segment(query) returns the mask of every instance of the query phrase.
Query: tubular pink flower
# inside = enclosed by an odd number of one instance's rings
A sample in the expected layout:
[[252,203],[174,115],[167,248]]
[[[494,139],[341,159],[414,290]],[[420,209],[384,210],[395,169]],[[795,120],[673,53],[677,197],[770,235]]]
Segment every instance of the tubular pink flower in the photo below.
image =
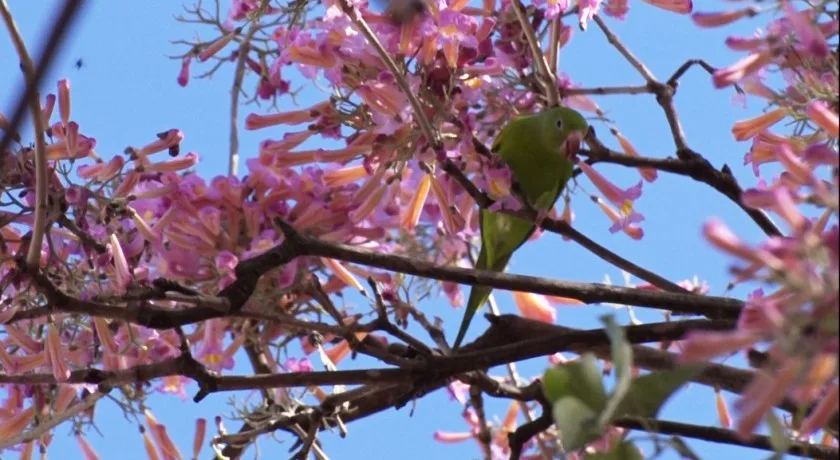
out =
[[245,122],[247,130],[254,130],[281,124],[294,125],[315,120],[320,117],[323,113],[331,108],[329,101],[324,101],[306,109],[284,112],[268,115],[261,115],[254,113],[249,114],[246,118]]
[[232,32],[221,37],[206,47],[200,52],[198,57],[199,61],[204,62],[216,54],[228,44],[235,36],[241,32],[241,28],[237,28]]
[[784,9],[788,20],[792,27],[797,37],[798,41],[802,44],[803,48],[813,55],[819,58],[825,58],[830,54],[830,50],[825,38],[822,34],[819,28],[814,25],[809,17],[801,12],[795,11],[788,0],[783,0]]
[[0,439],[8,439],[16,436],[23,432],[24,430],[34,418],[35,410],[34,406],[29,406],[27,409],[19,411],[12,416],[8,418],[0,420]]
[[816,124],[827,132],[832,137],[837,138],[840,134],[840,120],[837,113],[834,113],[824,101],[815,101],[808,104],[806,108],[806,115]]
[[457,443],[472,439],[474,437],[472,433],[468,432],[461,432],[457,433],[453,432],[435,431],[433,436],[434,440],[439,442],[446,443]]
[[608,15],[616,18],[623,21],[626,17],[629,12],[629,0],[608,0],[604,8],[604,12]]
[[762,262],[761,258],[757,255],[757,250],[748,246],[744,243],[728,228],[724,222],[716,218],[712,218],[705,223],[703,227],[703,234],[714,246],[726,252],[746,260],[756,262]]
[[126,288],[132,277],[129,265],[124,253],[120,242],[115,234],[111,233],[109,236],[109,246],[113,258],[115,273],[113,283],[115,290],[119,293],[124,293]]
[[688,14],[692,12],[693,8],[693,4],[692,0],[643,0],[644,2],[668,11],[680,14]]
[[184,138],[184,134],[181,130],[175,129],[172,129],[158,134],[158,139],[140,149],[137,153],[138,156],[143,157],[165,150],[169,149],[179,144]]
[[526,292],[510,291],[513,297],[516,305],[520,313],[523,317],[553,324],[556,320],[556,311],[549,303],[545,296]]
[[761,372],[755,377],[743,392],[741,398],[735,402],[734,406],[739,415],[735,426],[736,434],[742,439],[748,439],[762,420],[766,413],[783,399],[787,390],[798,376],[801,365],[793,360],[797,358],[788,358],[786,364],[782,366],[779,371],[772,374]]
[[62,125],[66,126],[70,118],[71,108],[70,87],[70,83],[68,79],[62,79],[58,81],[58,97],[59,111]]
[[[48,94],[45,99],[45,105],[42,109],[42,122],[48,125],[49,121],[52,116],[57,98],[54,94]],[[0,118],[2,118],[1,114]],[[1,123],[0,127],[2,127]]]
[[195,432],[193,442],[192,458],[198,458],[203,446],[205,437],[206,429],[207,422],[205,418],[197,418],[195,425]]
[[190,73],[190,65],[193,57],[193,53],[188,53],[182,60],[180,70],[176,81],[180,86],[185,87],[188,85]]
[[83,454],[84,460],[99,460],[99,456],[97,454],[90,445],[84,436],[80,433],[76,434],[76,439]]
[[718,70],[713,74],[713,81],[716,88],[721,88],[732,85],[757,72],[771,62],[775,54],[767,49],[759,52],[751,54],[726,68]]
[[[624,153],[633,157],[639,157],[641,156],[631,143],[626,138],[622,133],[616,130],[613,130],[613,134],[617,139]],[[643,178],[648,182],[653,182],[658,178],[658,174],[656,170],[651,168],[637,168]]]
[[796,178],[801,184],[812,184],[816,179],[814,176],[812,167],[805,162],[798,156],[794,152],[789,143],[781,143],[776,149],[776,153],[779,160],[786,170]]
[[78,152],[79,134],[79,127],[78,123],[74,121],[71,121],[66,124],[65,139],[65,144],[69,158],[74,158]]
[[747,331],[738,330],[725,332],[711,331],[693,331],[688,333],[685,337],[682,343],[682,350],[679,358],[681,362],[702,362],[723,354],[733,353],[749,347],[757,343],[762,340],[762,336],[754,331]]
[[10,343],[22,348],[30,353],[38,353],[44,350],[44,346],[40,343],[36,341],[27,333],[21,330],[15,325],[5,325],[5,331],[8,337],[7,339]]
[[775,201],[774,209],[788,224],[795,232],[802,231],[807,224],[807,220],[802,214],[798,208],[792,194],[787,187],[777,187],[773,190]]
[[134,188],[139,182],[141,175],[136,171],[130,171],[122,177],[122,180],[114,193],[114,198],[121,198],[127,196]]
[[101,342],[106,353],[114,354],[115,355],[119,353],[119,349],[112,333],[105,319],[100,317],[95,317],[94,322],[95,330]]
[[54,377],[58,382],[63,382],[69,379],[71,373],[67,365],[65,351],[63,347],[56,327],[54,323],[49,323],[46,344],[46,349]]
[[143,167],[144,170],[150,172],[177,172],[194,167],[199,161],[199,157],[197,153],[193,152],[188,152],[186,155],[173,159],[149,164]]
[[54,407],[55,413],[60,413],[64,411],[77,399],[74,385],[63,384],[58,386]]
[[599,198],[593,196],[593,201],[595,201],[601,209],[614,224],[609,229],[610,233],[615,233],[620,229],[628,236],[635,240],[643,239],[644,233],[643,229],[635,224],[643,220],[643,216],[634,212],[629,215],[623,215],[610,206],[610,205]]
[[590,165],[583,161],[579,161],[578,165],[584,173],[608,201],[623,209],[629,206],[632,210],[632,202],[641,197],[643,181],[640,181],[636,185],[625,190],[620,189],[591,167]]
[[750,7],[746,8],[712,13],[694,12],[691,16],[693,23],[699,27],[712,28],[730,24],[739,20],[745,17],[751,17],[756,15],[758,11],[755,7]]

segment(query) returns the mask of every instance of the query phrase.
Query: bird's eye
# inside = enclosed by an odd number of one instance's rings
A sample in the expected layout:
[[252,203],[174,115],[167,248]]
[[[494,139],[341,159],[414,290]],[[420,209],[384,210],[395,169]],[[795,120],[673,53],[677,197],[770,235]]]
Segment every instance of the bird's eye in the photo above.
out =
[[563,121],[561,119],[557,119],[559,120],[556,120],[556,125],[558,129],[562,129],[563,127]]

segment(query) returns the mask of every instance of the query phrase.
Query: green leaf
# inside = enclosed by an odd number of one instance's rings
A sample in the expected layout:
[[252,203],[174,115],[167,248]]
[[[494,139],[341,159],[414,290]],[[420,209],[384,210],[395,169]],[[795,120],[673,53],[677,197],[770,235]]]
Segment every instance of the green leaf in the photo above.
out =
[[553,403],[563,397],[572,396],[578,399],[594,411],[599,412],[604,408],[607,398],[602,379],[601,373],[594,355],[590,353],[585,353],[576,361],[559,365],[546,371],[543,377],[543,389],[547,399]]
[[766,414],[765,420],[770,431],[770,442],[776,453],[782,453],[787,452],[790,447],[791,441],[785,430],[785,429],[782,423],[772,410]]
[[614,320],[614,315],[604,315],[599,318],[604,325],[611,344],[611,357],[618,381],[629,379],[633,360],[632,348],[626,340],[623,328]]
[[632,348],[626,341],[623,329],[615,322],[613,315],[604,315],[599,318],[605,326],[606,332],[610,339],[611,345],[611,357],[616,374],[616,385],[610,397],[605,410],[601,413],[600,422],[602,425],[606,425],[608,421],[612,419],[612,415],[620,405],[631,386],[633,353]]
[[647,374],[634,379],[624,398],[610,418],[606,420],[601,419],[603,424],[620,417],[627,416],[651,418],[656,416],[661,408],[671,395],[687,382],[699,375],[703,369],[703,365],[686,365],[673,369]]
[[553,403],[553,415],[555,424],[559,431],[563,446],[568,451],[574,451],[582,448],[587,444],[601,437],[602,433],[597,424],[597,413],[577,398],[570,396],[565,396]]
[[632,442],[626,441],[617,445],[611,450],[608,452],[599,452],[585,455],[583,460],[644,460],[644,457]]

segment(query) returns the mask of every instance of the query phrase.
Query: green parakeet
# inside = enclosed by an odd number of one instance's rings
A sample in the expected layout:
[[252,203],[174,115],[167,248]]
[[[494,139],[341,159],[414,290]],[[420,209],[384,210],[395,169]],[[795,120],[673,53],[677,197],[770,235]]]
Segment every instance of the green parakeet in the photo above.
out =
[[[523,194],[534,208],[542,212],[550,211],[572,174],[573,166],[571,159],[577,152],[589,126],[581,114],[574,110],[564,107],[554,107],[532,115],[522,116],[512,120],[501,129],[492,146],[492,151],[499,154],[501,158],[509,167]],[[481,209],[480,216],[481,249],[474,268],[497,271],[504,271],[512,255],[536,230],[535,223],[502,213]],[[458,348],[475,313],[488,298],[493,288],[481,286],[472,286],[464,315],[453,349]]]

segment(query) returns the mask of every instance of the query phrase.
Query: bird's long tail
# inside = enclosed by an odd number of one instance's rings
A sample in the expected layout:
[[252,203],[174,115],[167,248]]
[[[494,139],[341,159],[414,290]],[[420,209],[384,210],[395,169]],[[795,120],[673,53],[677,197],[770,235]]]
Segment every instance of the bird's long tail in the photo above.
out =
[[[488,299],[492,291],[490,287],[476,285],[472,287],[467,301],[466,310],[453,346],[451,350],[456,351],[463,340],[473,316]],[[489,269],[500,272],[504,270],[513,254],[505,255],[495,262],[492,267],[488,267],[486,250],[482,244],[478,259],[475,265],[475,269]]]

